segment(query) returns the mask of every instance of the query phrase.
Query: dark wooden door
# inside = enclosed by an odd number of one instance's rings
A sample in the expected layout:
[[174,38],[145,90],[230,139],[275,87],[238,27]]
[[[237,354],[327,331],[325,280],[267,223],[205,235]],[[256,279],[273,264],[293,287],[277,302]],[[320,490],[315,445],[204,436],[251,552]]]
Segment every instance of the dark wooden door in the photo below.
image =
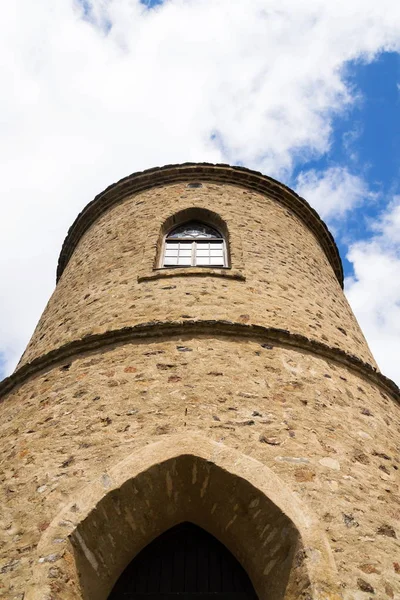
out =
[[123,572],[113,589],[108,600],[181,600],[185,599],[208,600],[258,600],[249,578],[243,568],[223,544],[202,529],[190,523],[183,523],[167,531],[141,551]]

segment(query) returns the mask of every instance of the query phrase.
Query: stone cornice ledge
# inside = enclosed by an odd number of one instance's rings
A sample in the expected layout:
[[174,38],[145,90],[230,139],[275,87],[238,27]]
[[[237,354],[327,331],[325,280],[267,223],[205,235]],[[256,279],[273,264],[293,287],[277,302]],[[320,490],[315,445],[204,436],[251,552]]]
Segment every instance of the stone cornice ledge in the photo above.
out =
[[400,403],[400,390],[394,382],[382,374],[373,367],[353,355],[298,334],[291,333],[286,330],[219,320],[184,320],[186,321],[161,322],[155,321],[93,335],[89,335],[81,339],[73,341],[49,352],[24,365],[0,383],[0,402],[13,389],[41,371],[52,367],[67,359],[89,352],[112,345],[132,342],[138,339],[200,334],[212,337],[219,335],[246,338],[257,338],[267,342],[271,342],[303,350],[343,365],[377,385],[388,393]]
[[146,281],[149,281],[161,279],[166,279],[174,277],[185,277],[189,276],[194,277],[219,277],[241,281],[245,281],[246,278],[242,271],[238,269],[234,270],[227,268],[216,269],[214,268],[200,268],[196,267],[190,268],[171,268],[171,269],[163,267],[163,268],[154,269],[137,277],[139,283]]
[[190,181],[198,181],[237,185],[246,189],[261,193],[278,202],[297,215],[314,234],[324,251],[332,267],[341,286],[343,287],[343,269],[337,246],[325,223],[321,219],[315,210],[302,198],[287,186],[259,172],[242,167],[221,164],[199,163],[186,163],[154,168],[132,174],[111,185],[98,195],[84,208],[70,228],[62,248],[59,259],[57,273],[57,282],[61,276],[82,236],[96,220],[113,206],[133,195],[155,187]]

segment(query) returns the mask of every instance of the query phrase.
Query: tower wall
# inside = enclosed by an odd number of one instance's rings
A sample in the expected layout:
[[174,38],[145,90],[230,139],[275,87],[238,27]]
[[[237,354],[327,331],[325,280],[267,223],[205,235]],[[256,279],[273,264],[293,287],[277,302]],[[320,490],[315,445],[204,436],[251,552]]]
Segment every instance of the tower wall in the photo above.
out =
[[[187,181],[154,188],[128,197],[102,214],[83,235],[73,253],[22,359],[21,365],[51,350],[85,336],[154,321],[211,320],[227,320],[239,323],[284,329],[349,353],[375,366],[374,361],[364,338],[343,294],[336,276],[317,238],[298,216],[268,196],[235,185],[204,182],[201,188],[188,188]],[[160,234],[164,224],[175,215],[192,207],[216,213],[227,225],[232,253],[230,269],[183,269],[153,270],[159,254]]]
[[[80,522],[82,490],[110,489],[113,468],[157,441],[193,434],[238,452],[270,470],[313,516],[337,571],[329,582],[321,561],[318,586],[304,582],[298,577],[284,598],[393,598],[400,593],[400,570],[397,552],[400,533],[398,459],[400,421],[397,388],[375,370],[372,356],[344,297],[331,256],[305,218],[276,199],[273,186],[270,196],[233,181],[236,174],[225,167],[229,182],[212,181],[213,167],[208,167],[207,181],[200,164],[185,179],[128,195],[104,211],[82,232],[16,373],[4,383],[1,409],[2,471],[2,529],[0,598],[102,598],[79,591],[67,534],[68,522]],[[175,215],[193,208],[211,211],[226,223],[231,254],[230,269],[157,270],[161,230]],[[285,534],[263,525],[263,513],[233,500],[217,507],[209,525],[247,567],[260,598],[269,597],[265,576],[279,567],[278,557]],[[143,514],[137,528],[144,535],[150,519],[177,512],[179,487],[173,467],[155,494],[159,511],[154,517]],[[229,529],[241,522],[244,537],[249,522],[256,523],[258,539],[252,538],[253,550],[247,556],[239,539],[229,537]],[[319,564],[322,550],[315,546],[298,550],[295,563]],[[83,540],[98,565],[107,563],[95,542],[102,533],[98,529]],[[211,492],[210,482],[199,477],[191,480],[203,502]],[[50,552],[41,556],[41,539],[56,526],[61,532],[50,536]],[[33,585],[36,569],[44,569],[45,592]],[[90,563],[80,573],[93,583]],[[58,515],[70,504],[72,513],[66,520]],[[202,188],[187,188],[187,183],[201,179]],[[93,506],[103,518],[93,491]],[[308,517],[303,519],[305,531],[310,525]],[[104,578],[103,589],[111,583]]]

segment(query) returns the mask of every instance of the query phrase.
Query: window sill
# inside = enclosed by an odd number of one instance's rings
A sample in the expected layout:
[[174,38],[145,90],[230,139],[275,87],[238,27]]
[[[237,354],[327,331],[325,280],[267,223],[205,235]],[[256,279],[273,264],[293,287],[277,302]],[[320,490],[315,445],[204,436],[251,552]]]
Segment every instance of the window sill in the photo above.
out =
[[205,276],[220,277],[242,281],[246,280],[245,276],[241,270],[234,270],[229,267],[218,268],[202,267],[161,267],[142,275],[138,276],[138,282],[148,281],[173,277],[186,276],[204,277]]

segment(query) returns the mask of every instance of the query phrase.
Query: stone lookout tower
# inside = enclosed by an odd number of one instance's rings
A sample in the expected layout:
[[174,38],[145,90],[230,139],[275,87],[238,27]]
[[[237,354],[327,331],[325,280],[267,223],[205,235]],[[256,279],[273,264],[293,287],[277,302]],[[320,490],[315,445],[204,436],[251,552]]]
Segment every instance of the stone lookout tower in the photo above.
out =
[[400,598],[399,389],[380,373],[342,291],[342,266],[335,243],[323,222],[304,200],[282,184],[251,170],[223,165],[184,164],[136,173],[109,187],[84,209],[69,231],[60,256],[57,287],[14,374],[1,383],[2,480],[0,597],[12,600],[192,600],[296,600],[359,600]]

